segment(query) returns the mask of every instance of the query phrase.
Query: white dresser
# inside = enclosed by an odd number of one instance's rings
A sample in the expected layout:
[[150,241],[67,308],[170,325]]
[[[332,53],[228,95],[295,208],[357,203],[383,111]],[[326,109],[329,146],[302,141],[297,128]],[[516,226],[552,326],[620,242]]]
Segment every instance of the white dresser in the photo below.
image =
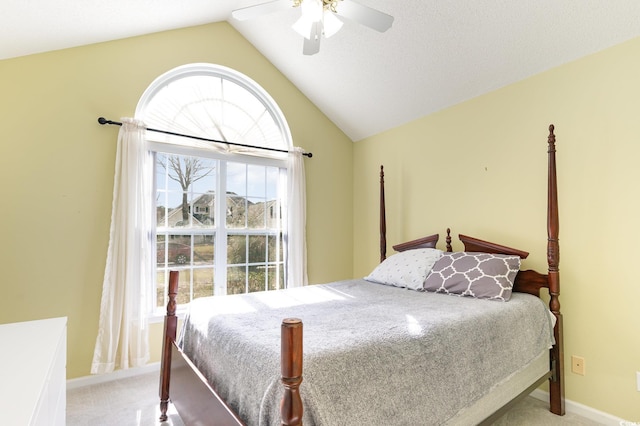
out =
[[56,318],[0,325],[0,340],[2,347],[0,354],[0,401],[2,424],[21,426],[54,426],[65,425],[66,417],[66,351],[67,317]]

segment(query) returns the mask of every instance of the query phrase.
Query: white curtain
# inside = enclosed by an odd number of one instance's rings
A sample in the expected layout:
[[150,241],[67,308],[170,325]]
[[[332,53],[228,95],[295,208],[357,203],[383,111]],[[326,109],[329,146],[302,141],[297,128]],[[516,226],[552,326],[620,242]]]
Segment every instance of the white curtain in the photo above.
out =
[[287,272],[287,287],[300,287],[308,284],[307,269],[306,228],[306,190],[303,151],[300,147],[294,147],[288,155],[287,176],[287,199],[286,214],[287,232],[285,241]]
[[144,365],[149,359],[146,295],[148,281],[151,277],[151,265],[148,257],[150,252],[152,215],[149,201],[152,196],[152,157],[146,146],[145,127],[142,121],[129,118],[122,118],[123,123],[118,136],[110,235],[103,285],[98,332],[91,369],[92,375],[110,372],[117,368],[123,369]]

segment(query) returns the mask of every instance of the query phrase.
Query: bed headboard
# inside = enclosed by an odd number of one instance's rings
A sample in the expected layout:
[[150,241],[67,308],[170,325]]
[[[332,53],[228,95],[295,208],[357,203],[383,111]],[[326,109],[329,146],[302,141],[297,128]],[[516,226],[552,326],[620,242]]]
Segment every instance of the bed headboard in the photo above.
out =
[[[458,236],[464,247],[464,251],[471,252],[481,252],[517,256],[525,260],[529,254],[528,252],[461,234]],[[549,276],[533,270],[520,270],[516,276],[514,283],[513,291],[527,293],[540,297],[540,289],[545,288],[550,289]],[[447,234],[450,235],[450,230],[447,228]],[[450,251],[450,245],[446,248]]]
[[[519,271],[514,284],[514,291],[529,293],[540,296],[540,289],[544,287],[549,290],[550,298],[549,307],[558,316],[560,311],[559,297],[559,254],[558,233],[559,229],[558,218],[557,186],[556,171],[554,126],[550,125],[548,140],[548,172],[547,176],[548,184],[547,211],[547,252],[548,274],[543,274],[530,270]],[[464,246],[464,251],[516,255],[523,259],[528,258],[528,252],[469,236],[460,233],[459,237]],[[386,225],[384,181],[384,169],[381,165],[380,172],[380,262],[386,259]],[[439,238],[438,233],[425,237],[394,245],[393,250],[400,251],[421,248],[435,248]],[[452,252],[450,229],[447,229],[446,244],[446,251]]]
[[512,255],[518,256],[522,259],[526,259],[530,253],[524,251],[509,247],[483,240],[460,234],[459,237],[460,241],[464,244],[464,250],[468,252],[479,252],[499,254]]
[[[547,255],[548,273],[544,274],[531,270],[520,270],[515,279],[513,291],[529,293],[539,297],[541,288],[547,288],[549,293],[549,308],[556,318],[554,333],[556,343],[550,351],[552,369],[552,375],[549,386],[550,394],[550,410],[557,414],[564,414],[564,376],[563,335],[563,319],[560,311],[559,242],[559,223],[556,170],[556,155],[554,125],[550,124],[547,142],[548,165],[547,176],[548,187],[547,196]],[[458,236],[463,243],[466,251],[478,251],[491,253],[516,255],[525,260],[529,253],[498,244],[463,235]],[[380,172],[380,262],[386,258],[386,222],[384,192],[384,170],[381,165]],[[401,251],[410,249],[435,247],[439,237],[437,233],[429,236],[393,246],[394,250]],[[447,230],[446,245],[446,251],[452,251],[451,244],[450,230]]]
[[439,239],[439,234],[434,234],[429,236],[406,242],[392,246],[395,251],[400,252],[412,249],[427,248],[435,248],[437,243]]
[[[495,243],[469,236],[461,234],[458,236],[464,247],[464,251],[469,252],[478,252],[509,255],[514,255],[524,259],[528,258],[529,253],[521,250]],[[545,288],[549,289],[549,276],[533,270],[520,270],[515,279],[513,291],[527,293],[540,297],[540,292],[541,288]],[[439,238],[439,234],[434,234],[429,236],[394,245],[393,249],[398,252],[414,249],[427,248],[435,248]],[[446,234],[446,252],[453,252],[451,242],[451,230],[447,227]]]

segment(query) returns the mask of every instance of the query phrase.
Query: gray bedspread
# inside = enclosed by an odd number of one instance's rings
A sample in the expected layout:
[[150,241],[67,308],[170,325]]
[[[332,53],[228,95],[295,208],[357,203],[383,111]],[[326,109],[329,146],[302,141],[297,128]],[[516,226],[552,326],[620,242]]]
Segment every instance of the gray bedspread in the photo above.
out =
[[506,303],[415,291],[370,283],[363,280],[352,280],[282,291],[197,299],[193,301],[183,327],[181,342],[183,349],[219,393],[248,425],[279,425],[279,404],[282,393],[280,381],[280,325],[283,318],[294,317],[302,319],[304,326],[304,370],[301,391],[305,406],[304,425],[422,425],[441,424],[465,407],[478,399],[552,345],[552,325],[547,308],[541,300],[533,296],[517,293]]

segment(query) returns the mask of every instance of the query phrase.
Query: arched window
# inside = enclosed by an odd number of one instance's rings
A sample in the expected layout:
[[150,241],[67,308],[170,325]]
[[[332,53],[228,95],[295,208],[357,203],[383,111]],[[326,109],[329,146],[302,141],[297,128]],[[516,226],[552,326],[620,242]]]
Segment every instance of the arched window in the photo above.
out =
[[[148,127],[215,140],[219,143],[154,132],[146,133],[154,158],[155,187],[153,203],[156,211],[155,238],[154,310],[166,306],[166,290],[169,269],[180,270],[179,304],[197,297],[278,289],[286,286],[287,184],[287,154],[246,147],[246,145],[287,150],[293,147],[290,131],[283,115],[276,103],[259,85],[247,77],[229,68],[211,64],[191,64],[176,68],[158,77],[143,94],[136,110],[136,117],[144,121]],[[228,145],[224,141],[245,146]]]
[[141,98],[136,110],[136,118],[141,118],[150,127],[156,126],[170,131],[222,141],[287,150],[293,146],[289,129],[284,116],[275,102],[257,83],[240,73],[226,67],[210,64],[189,64],[171,70],[157,78],[148,88]]

